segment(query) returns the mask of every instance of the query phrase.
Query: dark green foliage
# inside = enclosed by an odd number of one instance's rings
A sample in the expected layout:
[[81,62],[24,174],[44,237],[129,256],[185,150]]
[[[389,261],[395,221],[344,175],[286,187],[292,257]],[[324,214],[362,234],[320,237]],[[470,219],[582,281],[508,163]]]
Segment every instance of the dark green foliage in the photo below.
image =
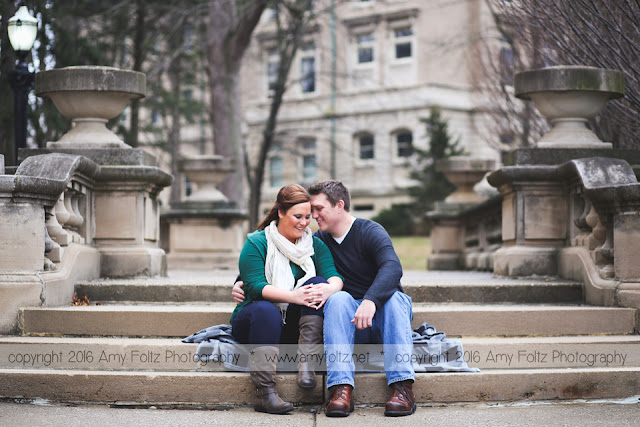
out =
[[439,109],[433,108],[428,119],[423,120],[426,126],[429,140],[429,150],[423,150],[413,147],[418,159],[418,166],[411,174],[411,178],[419,182],[419,185],[409,188],[409,193],[413,200],[411,204],[394,205],[389,209],[382,210],[372,219],[384,226],[390,235],[397,236],[428,234],[431,227],[424,214],[433,209],[434,203],[444,199],[456,189],[436,167],[438,161],[454,156],[463,155],[464,151],[460,146],[459,139],[453,140],[449,134],[448,123],[442,119]]
[[420,184],[409,189],[409,193],[414,201],[411,206],[412,211],[426,229],[430,228],[424,215],[433,209],[435,202],[442,200],[455,190],[455,186],[448,181],[442,172],[438,172],[436,166],[438,161],[451,157],[464,154],[464,150],[460,145],[459,139],[453,140],[449,133],[447,122],[442,119],[439,109],[432,109],[429,119],[424,120],[429,138],[429,150],[415,149],[419,159],[419,168],[411,172],[411,177]]
[[[115,2],[92,0],[29,0],[20,2],[6,1],[0,7],[0,26],[3,30],[1,47],[2,65],[0,69],[0,86],[5,89],[0,91],[0,122],[4,131],[0,131],[0,152],[10,159],[13,143],[13,99],[7,83],[7,72],[14,68],[15,55],[7,40],[5,23],[20,5],[27,6],[31,14],[39,20],[39,31],[32,54],[28,61],[36,71],[79,65],[100,65],[131,69],[143,63],[139,70],[147,74],[147,98],[140,101],[145,105],[149,99],[160,117],[166,118],[171,109],[165,105],[176,101],[159,85],[171,61],[180,56],[183,64],[183,84],[185,88],[200,84],[195,77],[200,45],[194,42],[191,49],[181,47],[180,52],[169,51],[167,41],[190,25],[189,16],[198,21],[205,16],[202,12],[206,4],[205,0],[170,2],[162,0],[126,0]],[[29,107],[29,137],[42,147],[49,141],[57,140],[70,128],[70,122],[60,115],[50,100],[32,97]],[[137,140],[136,133],[150,129],[166,133],[168,128],[167,120],[161,120],[153,126],[143,121],[131,128],[131,106],[126,109],[126,120],[122,121],[119,117],[110,120],[108,126],[127,142],[135,144]],[[182,98],[177,101],[183,118],[191,123],[209,115],[200,101]],[[143,34],[137,47],[134,38],[139,34]],[[139,32],[141,21],[145,31]],[[203,35],[197,33],[196,40]]]
[[391,236],[406,236],[416,234],[416,225],[414,220],[414,216],[411,205],[400,204],[392,205],[391,208],[380,211],[372,220],[382,225]]

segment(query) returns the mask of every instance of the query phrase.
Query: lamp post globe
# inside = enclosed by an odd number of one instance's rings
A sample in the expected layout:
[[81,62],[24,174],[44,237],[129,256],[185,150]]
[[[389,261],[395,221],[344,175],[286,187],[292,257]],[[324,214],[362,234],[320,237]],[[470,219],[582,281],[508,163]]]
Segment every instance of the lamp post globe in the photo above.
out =
[[38,23],[37,19],[31,16],[26,6],[21,6],[13,17],[8,20],[7,29],[10,42],[16,53],[18,58],[18,63],[15,69],[9,73],[8,78],[14,94],[14,140],[13,165],[18,165],[18,150],[26,147],[28,94],[33,84],[34,74],[28,70],[26,59],[34,44],[38,28]]

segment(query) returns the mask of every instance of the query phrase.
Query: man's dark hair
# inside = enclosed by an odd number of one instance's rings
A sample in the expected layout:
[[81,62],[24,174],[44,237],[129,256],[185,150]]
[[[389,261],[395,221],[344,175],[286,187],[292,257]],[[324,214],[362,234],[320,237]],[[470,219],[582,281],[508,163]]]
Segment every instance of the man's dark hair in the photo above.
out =
[[344,202],[344,208],[348,213],[350,210],[350,195],[348,189],[339,181],[333,180],[329,180],[314,184],[308,187],[308,191],[311,196],[322,194],[325,194],[329,202],[334,206],[341,200]]

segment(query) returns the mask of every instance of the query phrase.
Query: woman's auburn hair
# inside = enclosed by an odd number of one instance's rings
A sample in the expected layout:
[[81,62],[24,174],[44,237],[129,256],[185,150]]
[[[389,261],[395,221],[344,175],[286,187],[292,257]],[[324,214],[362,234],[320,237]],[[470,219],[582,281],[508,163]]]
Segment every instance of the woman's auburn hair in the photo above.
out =
[[258,226],[257,230],[263,230],[274,220],[277,222],[279,218],[278,212],[281,211],[285,213],[293,206],[302,203],[308,202],[312,199],[306,189],[300,185],[296,184],[292,184],[282,187],[278,192],[275,203],[268,213]]

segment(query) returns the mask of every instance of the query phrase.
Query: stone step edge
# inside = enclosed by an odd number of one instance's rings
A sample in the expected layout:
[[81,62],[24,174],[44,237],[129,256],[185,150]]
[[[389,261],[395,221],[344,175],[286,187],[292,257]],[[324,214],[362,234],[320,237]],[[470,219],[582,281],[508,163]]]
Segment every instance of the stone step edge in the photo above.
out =
[[[253,400],[253,388],[248,374],[159,372],[56,371],[0,369],[0,378],[3,384],[0,398],[38,398],[61,402],[85,402],[102,403],[132,402],[146,404],[250,405]],[[478,373],[417,374],[414,391],[417,403],[458,402],[596,399],[603,398],[623,398],[637,394],[640,377],[640,368],[585,368],[579,369],[499,370],[485,371]],[[390,392],[384,374],[362,374],[357,376],[354,397],[355,403],[383,404],[388,399]],[[311,390],[301,390],[296,386],[296,375],[276,375],[278,392],[286,400],[301,404],[319,404],[324,401],[325,391],[321,383]]]
[[[416,301],[447,302],[476,302],[499,303],[532,301],[539,302],[582,302],[582,283],[525,282],[523,283],[491,284],[422,284],[411,284],[403,285],[406,293]],[[85,296],[92,302],[141,301],[151,302],[158,301],[194,302],[199,301],[231,301],[231,284],[196,284],[152,283],[134,284],[113,284],[105,283],[76,285],[76,294],[81,298]]]
[[[72,369],[138,371],[228,371],[224,365],[225,360],[206,362],[199,362],[195,355],[197,344],[186,344],[177,339],[113,338],[53,338],[31,337],[0,337],[0,368],[15,369]],[[434,369],[445,361],[464,361],[470,366],[482,369],[523,369],[640,366],[640,336],[599,336],[543,338],[463,338],[458,340],[463,348],[453,348],[441,354],[437,340],[431,348],[432,353],[416,352],[412,357],[415,362]],[[378,353],[382,348],[356,347],[356,352],[367,358]],[[292,357],[296,355],[297,345],[282,346],[281,353],[285,352]],[[296,370],[296,362],[287,362],[290,369]],[[225,355],[224,358],[238,358],[237,354]]]
[[[637,309],[567,305],[548,306],[515,305],[511,306],[467,305],[448,306],[415,304],[413,312],[413,327],[417,327],[423,322],[427,322],[451,336],[468,336],[589,335],[594,334],[607,335],[634,334],[637,324]],[[221,304],[212,306],[89,306],[50,308],[21,308],[21,324],[25,335],[39,334],[81,336],[157,336],[184,337],[210,326],[228,323],[233,306]]]

